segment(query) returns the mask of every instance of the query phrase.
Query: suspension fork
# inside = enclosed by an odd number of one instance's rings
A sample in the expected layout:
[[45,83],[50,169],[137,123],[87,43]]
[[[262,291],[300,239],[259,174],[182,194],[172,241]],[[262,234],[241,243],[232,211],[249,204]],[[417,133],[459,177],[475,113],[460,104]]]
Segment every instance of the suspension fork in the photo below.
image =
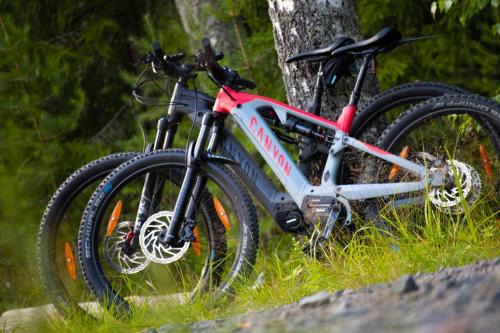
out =
[[[196,223],[196,216],[197,210],[200,204],[201,198],[207,182],[207,177],[204,175],[198,174],[187,206],[185,215],[186,219],[181,232],[181,241],[194,241],[195,239],[193,231]],[[225,115],[215,118],[210,139],[207,148],[207,152],[211,153],[215,153],[221,141],[224,125]]]
[[[133,244],[136,244],[138,239],[136,236],[139,232],[142,225],[147,219],[152,214],[158,210],[161,199],[161,194],[165,183],[165,179],[155,173],[148,173],[145,178],[138,209],[134,225],[134,233],[131,237]],[[168,115],[167,116],[160,118],[157,124],[157,131],[152,150],[165,149],[172,147],[173,142],[178,126],[180,120],[178,116]]]
[[[154,177],[154,186],[153,191],[151,195],[151,204],[149,210],[148,217],[159,211],[159,208],[162,197],[163,190],[165,183],[165,178],[160,175],[156,174],[151,174],[152,177]],[[163,143],[156,149],[167,149],[172,148],[174,139],[179,125],[181,120],[179,116],[169,115],[168,127],[163,138],[159,138],[158,143]]]
[[187,152],[187,167],[174,210],[169,228],[160,237],[160,241],[172,246],[176,245],[185,239],[190,241],[193,235],[183,235],[182,239],[179,238],[179,231],[184,224],[191,234],[194,227],[194,223],[197,205],[206,184],[206,177],[198,175],[205,151],[205,145],[212,129],[212,135],[208,149],[215,150],[220,142],[220,134],[223,128],[223,121],[217,121],[217,125],[212,128],[214,122],[214,113],[206,113],[203,117],[199,134],[197,140],[191,143]]

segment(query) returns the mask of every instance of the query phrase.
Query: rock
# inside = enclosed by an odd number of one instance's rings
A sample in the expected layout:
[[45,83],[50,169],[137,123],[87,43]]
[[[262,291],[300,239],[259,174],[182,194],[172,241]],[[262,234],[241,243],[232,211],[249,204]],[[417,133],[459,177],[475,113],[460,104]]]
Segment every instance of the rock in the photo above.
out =
[[421,287],[423,294],[429,294],[433,289],[433,287],[431,283],[427,282],[423,284],[422,285]]
[[334,308],[333,313],[334,314],[340,314],[347,311],[348,310],[352,307],[351,303],[347,301],[342,301]]
[[418,290],[418,286],[415,281],[413,277],[408,274],[401,277],[401,278],[394,282],[393,286],[392,286],[394,291],[400,294],[403,294],[411,292]]
[[299,307],[316,306],[326,304],[330,302],[330,295],[327,291],[322,291],[315,294],[302,298],[299,302]]
[[36,331],[36,323],[46,319],[57,318],[59,315],[55,307],[51,304],[42,306],[20,309],[14,309],[6,311],[0,315],[0,326],[1,332],[31,332]]

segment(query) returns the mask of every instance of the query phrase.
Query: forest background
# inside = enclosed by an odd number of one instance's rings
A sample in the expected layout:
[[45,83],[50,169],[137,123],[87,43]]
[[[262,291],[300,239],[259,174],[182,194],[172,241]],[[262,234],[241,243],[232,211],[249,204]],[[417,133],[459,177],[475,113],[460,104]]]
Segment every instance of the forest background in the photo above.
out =
[[[141,150],[144,142],[136,120],[143,124],[148,140],[155,134],[156,120],[166,109],[137,108],[135,116],[131,111],[130,100],[132,84],[142,69],[140,59],[150,48],[152,42],[158,40],[167,52],[185,51],[192,54],[203,33],[185,34],[174,1],[97,0],[77,2],[67,0],[53,1],[16,1],[0,0],[0,9],[0,313],[9,308],[40,304],[46,301],[36,269],[36,238],[39,222],[49,198],[63,180],[76,169],[91,160],[111,152]],[[357,4],[363,33],[367,38],[385,26],[397,27],[405,36],[442,34],[442,38],[403,47],[379,58],[377,75],[381,91],[399,84],[416,81],[438,81],[462,87],[472,92],[497,99],[500,94],[500,16],[498,0],[439,1],[421,0],[359,0]],[[259,94],[286,101],[280,68],[277,64],[272,29],[267,10],[267,1],[221,0],[219,9],[207,8],[200,15],[204,17],[214,16],[230,25],[236,21],[242,28],[242,43],[233,54],[226,56],[225,64],[238,69],[242,75],[258,82]],[[215,87],[204,82],[200,86],[204,91],[215,92]]]

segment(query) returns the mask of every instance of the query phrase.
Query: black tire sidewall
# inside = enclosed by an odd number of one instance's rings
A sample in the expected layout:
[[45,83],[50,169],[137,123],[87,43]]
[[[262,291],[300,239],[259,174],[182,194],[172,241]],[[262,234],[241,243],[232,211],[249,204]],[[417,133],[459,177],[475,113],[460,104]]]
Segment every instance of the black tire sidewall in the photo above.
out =
[[38,266],[43,285],[49,297],[58,310],[64,314],[69,307],[78,308],[73,306],[77,303],[68,293],[60,277],[60,273],[55,262],[55,244],[62,221],[62,217],[71,206],[75,199],[80,195],[82,191],[95,182],[103,178],[124,162],[138,155],[140,153],[130,152],[109,155],[98,159],[91,162],[76,171],[66,179],[54,194],[44,212],[39,228],[37,249],[38,257]]

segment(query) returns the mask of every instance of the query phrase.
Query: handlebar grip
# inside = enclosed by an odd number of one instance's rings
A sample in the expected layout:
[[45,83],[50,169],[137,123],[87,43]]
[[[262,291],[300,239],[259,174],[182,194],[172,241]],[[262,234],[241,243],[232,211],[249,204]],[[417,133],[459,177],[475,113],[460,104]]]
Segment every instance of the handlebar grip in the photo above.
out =
[[219,51],[215,53],[215,60],[218,61],[223,59],[224,57],[224,53],[220,51]]
[[223,84],[226,80],[225,71],[217,62],[215,53],[212,47],[209,39],[205,37],[201,42],[206,63],[206,69],[212,76],[215,80]]
[[154,56],[159,60],[162,60],[164,55],[164,53],[160,46],[159,42],[155,41],[154,43],[153,41],[152,47]]
[[215,58],[215,53],[211,45],[209,38],[205,38],[207,37],[203,38],[201,42],[204,53],[207,58],[211,60]]

